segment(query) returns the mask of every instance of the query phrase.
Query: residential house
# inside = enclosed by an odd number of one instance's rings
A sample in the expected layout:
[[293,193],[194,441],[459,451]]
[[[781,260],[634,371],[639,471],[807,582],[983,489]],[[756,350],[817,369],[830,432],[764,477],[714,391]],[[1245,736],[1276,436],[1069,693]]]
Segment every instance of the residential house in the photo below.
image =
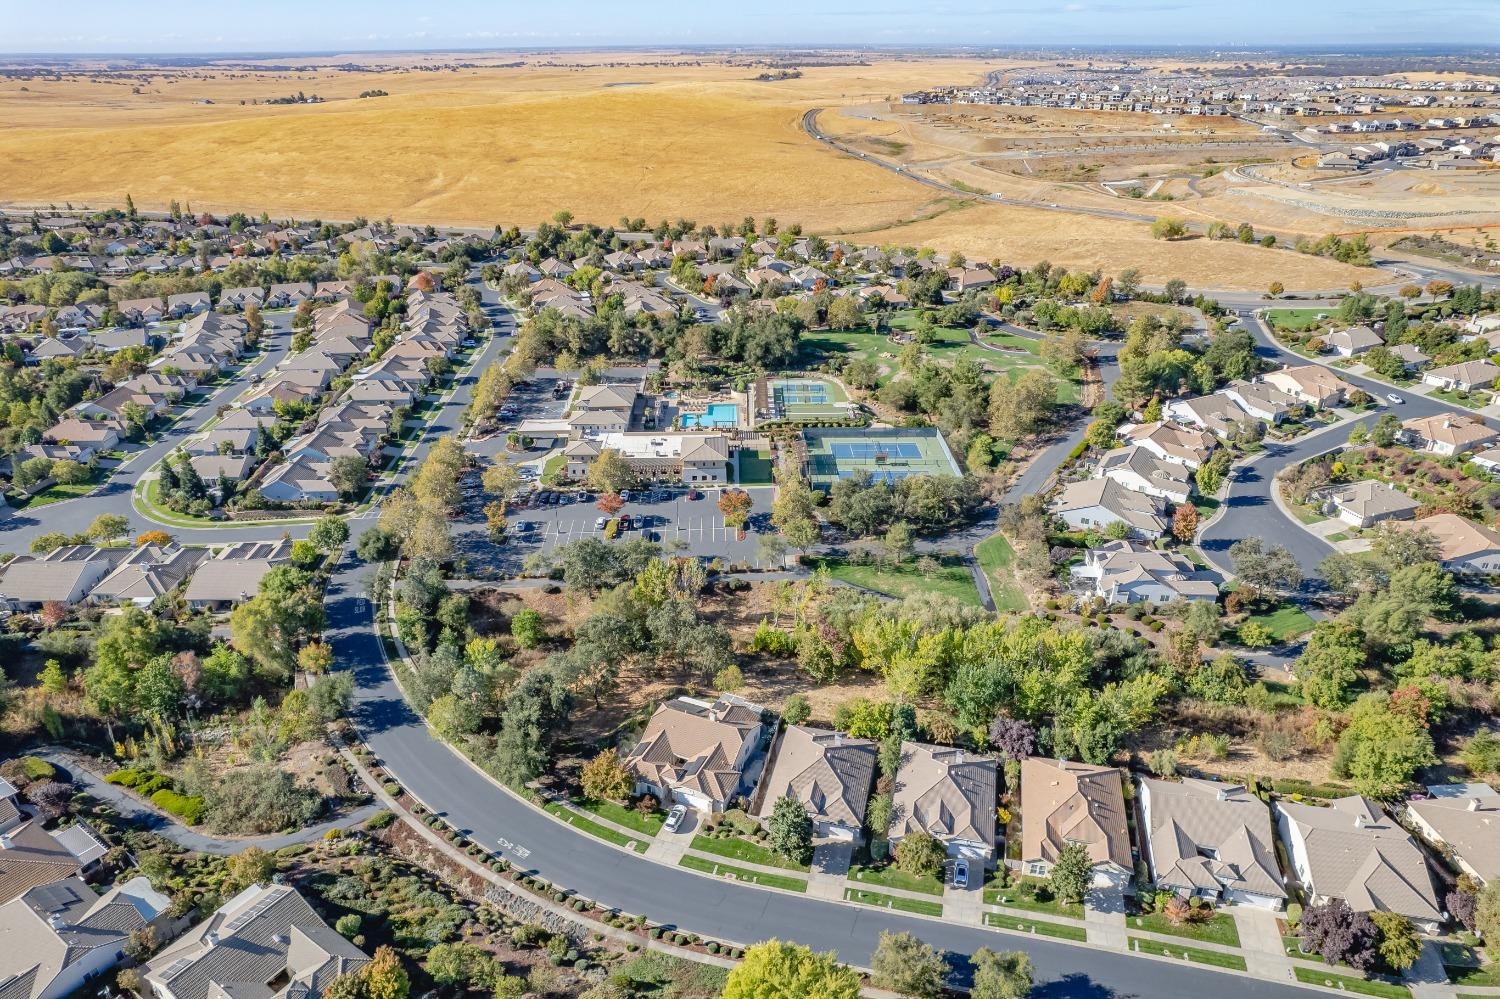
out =
[[1275,805],[1280,836],[1295,875],[1314,905],[1338,897],[1356,912],[1391,911],[1412,919],[1425,932],[1434,932],[1444,919],[1423,852],[1411,835],[1366,797],[1354,795],[1332,800],[1326,808],[1280,798]]
[[110,574],[102,579],[89,595],[92,601],[106,603],[129,603],[139,607],[146,607],[159,597],[169,593],[186,581],[207,552],[201,548],[183,548],[175,544],[160,545],[146,544],[129,550]]
[[1500,876],[1500,813],[1500,795],[1486,783],[1429,785],[1426,797],[1409,799],[1403,815],[1428,843],[1448,857],[1480,884],[1488,884]]
[[43,434],[44,440],[90,447],[97,451],[114,449],[126,435],[126,428],[120,420],[114,418],[94,420],[69,418],[60,421]]
[[171,900],[153,889],[148,878],[139,876],[113,887],[101,897],[80,877],[70,877],[30,888],[0,907],[0,994],[7,999],[57,999],[81,991],[85,985],[121,962],[132,932],[163,924]]
[[1312,364],[1294,367],[1289,366],[1262,376],[1261,381],[1288,394],[1299,402],[1317,408],[1336,407],[1343,404],[1348,394],[1355,390],[1354,386],[1339,378],[1324,366]]
[[1280,910],[1287,897],[1277,859],[1268,805],[1241,785],[1191,777],[1175,782],[1141,777],[1138,782],[1145,857],[1157,888],[1173,891],[1184,897],[1196,897]]
[[31,889],[79,875],[96,866],[106,849],[89,827],[83,824],[67,828],[78,828],[77,834],[62,830],[51,832],[44,829],[41,822],[24,811],[16,789],[0,777],[0,905],[5,905]]
[[1164,416],[1179,423],[1197,427],[1221,437],[1232,437],[1243,426],[1256,421],[1236,400],[1225,393],[1219,392],[1210,395],[1170,400],[1164,408]]
[[1192,474],[1186,466],[1166,461],[1139,445],[1105,453],[1098,464],[1095,475],[1113,480],[1130,489],[1179,504],[1187,502],[1193,490]]
[[332,461],[313,453],[298,453],[290,455],[261,479],[257,488],[262,497],[272,502],[289,503],[331,503],[337,501],[340,494],[332,479]]
[[1357,482],[1321,490],[1314,496],[1324,513],[1329,516],[1336,516],[1345,523],[1358,528],[1366,528],[1387,520],[1408,520],[1414,517],[1421,504],[1390,483],[1373,480],[1362,480]]
[[261,884],[246,888],[150,960],[141,974],[155,999],[318,999],[332,980],[368,964],[368,957],[340,934],[328,927],[298,891],[289,885]]
[[265,293],[263,289],[251,286],[226,289],[222,290],[219,297],[219,308],[241,311],[248,305],[263,306],[265,299]]
[[309,282],[295,282],[291,283],[272,283],[266,293],[265,308],[295,308],[314,297],[314,285]]
[[24,554],[18,556],[5,565],[0,580],[0,601],[14,610],[32,611],[51,601],[70,606],[83,601],[126,554],[126,549],[98,548],[86,545],[68,545],[39,555]]
[[1457,514],[1442,513],[1413,522],[1393,526],[1429,531],[1437,540],[1439,547],[1439,563],[1443,569],[1464,576],[1481,576],[1500,573],[1500,532],[1489,526],[1471,521]]
[[1419,370],[1430,363],[1431,358],[1416,345],[1409,343],[1401,343],[1388,348],[1391,355],[1399,360],[1407,371]]
[[216,489],[215,483],[221,479],[236,483],[248,479],[253,473],[259,460],[252,454],[214,454],[192,455],[188,462],[201,479],[208,483],[211,492]]
[[948,284],[951,289],[960,293],[973,289],[980,289],[993,286],[996,282],[996,278],[993,272],[986,267],[953,267],[948,269]]
[[1362,325],[1331,331],[1323,338],[1328,347],[1341,356],[1346,358],[1355,356],[1378,346],[1384,345],[1384,339],[1370,327]]
[[167,315],[172,318],[181,318],[191,315],[207,312],[211,307],[211,300],[207,291],[196,291],[178,294],[169,295],[166,300]]
[[142,298],[118,302],[116,308],[117,312],[126,319],[140,324],[159,322],[167,315],[161,298]]
[[1071,567],[1070,574],[1075,583],[1087,585],[1091,593],[1109,604],[1125,604],[1148,602],[1164,604],[1177,600],[1212,601],[1217,599],[1219,588],[1207,574],[1199,573],[1193,564],[1181,556],[1126,540],[1108,541],[1086,552],[1083,563]]
[[831,283],[827,274],[815,267],[808,265],[792,268],[788,276],[793,283],[805,291],[816,290],[820,283],[825,286]]
[[902,742],[887,836],[894,848],[909,832],[924,831],[943,844],[949,855],[989,864],[995,856],[998,794],[998,770],[996,758],[964,749],[906,741]]
[[85,353],[86,343],[82,338],[43,337],[35,343],[26,354],[27,363],[38,364],[47,360],[70,360],[80,357]]
[[751,790],[747,770],[760,745],[763,733],[762,707],[726,693],[712,703],[682,696],[659,705],[649,720],[639,742],[625,759],[626,766],[635,776],[636,793],[650,793],[666,804],[680,803],[704,813],[720,813]]
[[1116,523],[1123,523],[1129,536],[1153,539],[1161,536],[1168,531],[1165,503],[1161,499],[1132,490],[1109,478],[1082,480],[1065,486],[1049,506],[1072,528],[1082,530],[1092,528],[1105,529]]
[[1232,400],[1251,417],[1273,425],[1280,424],[1293,409],[1302,405],[1293,396],[1265,383],[1238,381],[1229,382],[1220,392]]
[[1414,418],[1403,422],[1398,435],[1399,439],[1410,446],[1445,456],[1459,455],[1474,450],[1485,448],[1500,440],[1500,433],[1486,424],[1481,417],[1444,412],[1427,417]]
[[1466,361],[1428,370],[1423,374],[1422,382],[1444,391],[1463,392],[1470,392],[1491,387],[1500,373],[1500,367],[1486,359]]
[[[85,465],[91,464],[96,459],[96,453],[93,447],[86,445],[40,443],[27,446],[23,453],[23,460],[34,458],[45,458],[51,461],[65,460]],[[17,461],[13,455],[11,462],[13,467]]]
[[84,400],[74,405],[69,411],[75,418],[89,420],[107,419],[114,418],[124,421],[131,407],[137,407],[145,420],[153,419],[161,415],[168,407],[170,400],[163,396],[155,396],[149,393],[121,386],[113,389],[91,400]]
[[286,539],[272,541],[251,541],[234,543],[221,548],[211,557],[200,562],[189,583],[183,598],[191,609],[223,610],[256,595],[261,579],[276,566],[289,562],[292,542]]
[[1093,884],[1099,887],[1122,887],[1132,874],[1133,866],[1120,770],[1114,768],[1050,758],[1030,757],[1021,762],[1021,815],[1022,835],[1020,869],[1026,876],[1047,878],[1066,845],[1083,845],[1093,863]]
[[1162,460],[1182,465],[1194,470],[1208,459],[1217,443],[1213,435],[1201,430],[1194,430],[1164,421],[1122,426],[1117,432],[1117,436],[1128,445],[1139,446],[1149,451]]
[[856,739],[839,732],[794,725],[787,727],[780,737],[758,792],[760,805],[755,814],[768,821],[779,798],[789,796],[801,802],[813,822],[815,836],[847,841],[859,841],[877,762],[878,743],[867,739]]

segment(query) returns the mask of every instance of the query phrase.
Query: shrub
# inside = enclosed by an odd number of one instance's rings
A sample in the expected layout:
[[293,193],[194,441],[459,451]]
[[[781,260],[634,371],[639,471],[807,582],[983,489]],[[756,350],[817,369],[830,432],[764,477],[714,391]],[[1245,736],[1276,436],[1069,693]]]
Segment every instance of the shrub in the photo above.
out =
[[202,797],[194,795],[184,795],[163,787],[153,793],[150,800],[160,808],[180,818],[188,825],[197,825],[201,820],[205,810],[205,802]]
[[367,821],[366,826],[368,829],[377,830],[387,828],[396,820],[396,816],[394,812],[387,810],[382,810],[374,815]]
[[54,780],[57,772],[55,767],[47,761],[34,756],[23,756],[20,761],[22,772],[30,780],[35,781]]

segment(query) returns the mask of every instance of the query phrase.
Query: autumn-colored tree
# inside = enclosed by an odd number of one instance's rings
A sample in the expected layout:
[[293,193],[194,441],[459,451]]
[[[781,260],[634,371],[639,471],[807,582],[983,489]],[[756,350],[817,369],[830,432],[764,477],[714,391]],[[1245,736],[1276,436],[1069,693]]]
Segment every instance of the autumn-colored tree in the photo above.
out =
[[1453,291],[1453,286],[1451,282],[1440,279],[1433,279],[1426,284],[1425,289],[1428,295],[1434,298],[1440,298],[1448,296]]
[[726,489],[722,492],[718,502],[718,508],[723,516],[726,527],[741,528],[745,525],[754,501],[747,491],[737,489],[731,490]]
[[1178,506],[1174,512],[1172,524],[1172,533],[1178,540],[1186,543],[1191,541],[1195,535],[1199,524],[1199,515],[1197,509],[1190,503],[1183,503]]
[[1413,299],[1420,297],[1422,290],[1420,286],[1415,284],[1406,284],[1401,287],[1398,293],[1402,298]]
[[1268,289],[1269,294],[1273,296],[1279,296],[1284,293],[1285,287],[1283,283],[1279,281],[1272,281],[1269,286]]
[[135,540],[136,546],[155,545],[169,545],[173,540],[172,536],[163,530],[149,530],[138,535]]
[[1105,304],[1111,301],[1113,297],[1113,287],[1114,279],[1110,276],[1103,276],[1090,294],[1090,300],[1096,304]]
[[607,492],[600,495],[596,504],[598,509],[608,515],[613,516],[619,513],[623,506],[623,500],[617,492]]
[[621,801],[629,796],[634,786],[633,778],[624,766],[617,753],[607,749],[583,766],[580,777],[582,789],[588,798],[595,801]]
[[304,672],[321,675],[329,670],[333,663],[333,654],[330,646],[321,642],[312,642],[302,648],[298,654],[298,660],[299,668]]
[[68,619],[69,610],[66,604],[56,600],[44,602],[40,611],[40,618],[45,628],[51,629],[58,626]]

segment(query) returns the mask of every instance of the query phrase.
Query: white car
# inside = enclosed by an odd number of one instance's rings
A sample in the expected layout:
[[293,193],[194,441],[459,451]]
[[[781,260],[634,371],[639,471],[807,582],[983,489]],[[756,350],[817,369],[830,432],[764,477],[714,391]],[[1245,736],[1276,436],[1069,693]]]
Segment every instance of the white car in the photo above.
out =
[[687,810],[685,806],[679,804],[672,808],[663,826],[664,831],[671,833],[676,833],[681,826],[687,814]]
[[603,531],[608,523],[608,518],[604,517],[600,517],[596,519],[595,528],[596,531]]
[[1404,398],[1397,394],[1393,393],[1389,393],[1386,397],[1390,402],[1397,405],[1404,404]]
[[969,870],[967,860],[960,858],[955,861],[953,866],[952,883],[955,888],[964,889],[968,887]]

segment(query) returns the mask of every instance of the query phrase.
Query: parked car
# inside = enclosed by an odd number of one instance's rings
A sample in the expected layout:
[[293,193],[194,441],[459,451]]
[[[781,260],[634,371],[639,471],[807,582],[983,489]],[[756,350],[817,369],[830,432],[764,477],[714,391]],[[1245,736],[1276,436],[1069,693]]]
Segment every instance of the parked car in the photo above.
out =
[[629,502],[631,499],[631,493],[627,490],[621,490],[619,495],[622,502]]
[[619,518],[619,530],[624,531],[630,530],[633,527],[631,517],[628,515],[621,515]]
[[1404,403],[1404,398],[1395,393],[1389,393],[1386,397],[1391,403],[1399,405]]
[[594,530],[599,531],[603,531],[608,523],[608,517],[597,517]]
[[701,500],[703,496],[702,492],[696,489],[690,489],[687,494],[687,498],[694,501]]
[[955,888],[964,889],[968,887],[968,881],[969,875],[968,864],[965,859],[960,858],[956,860],[953,866],[952,883]]
[[680,804],[673,807],[664,823],[663,828],[666,832],[674,833],[678,831],[686,817],[687,811],[686,807]]

